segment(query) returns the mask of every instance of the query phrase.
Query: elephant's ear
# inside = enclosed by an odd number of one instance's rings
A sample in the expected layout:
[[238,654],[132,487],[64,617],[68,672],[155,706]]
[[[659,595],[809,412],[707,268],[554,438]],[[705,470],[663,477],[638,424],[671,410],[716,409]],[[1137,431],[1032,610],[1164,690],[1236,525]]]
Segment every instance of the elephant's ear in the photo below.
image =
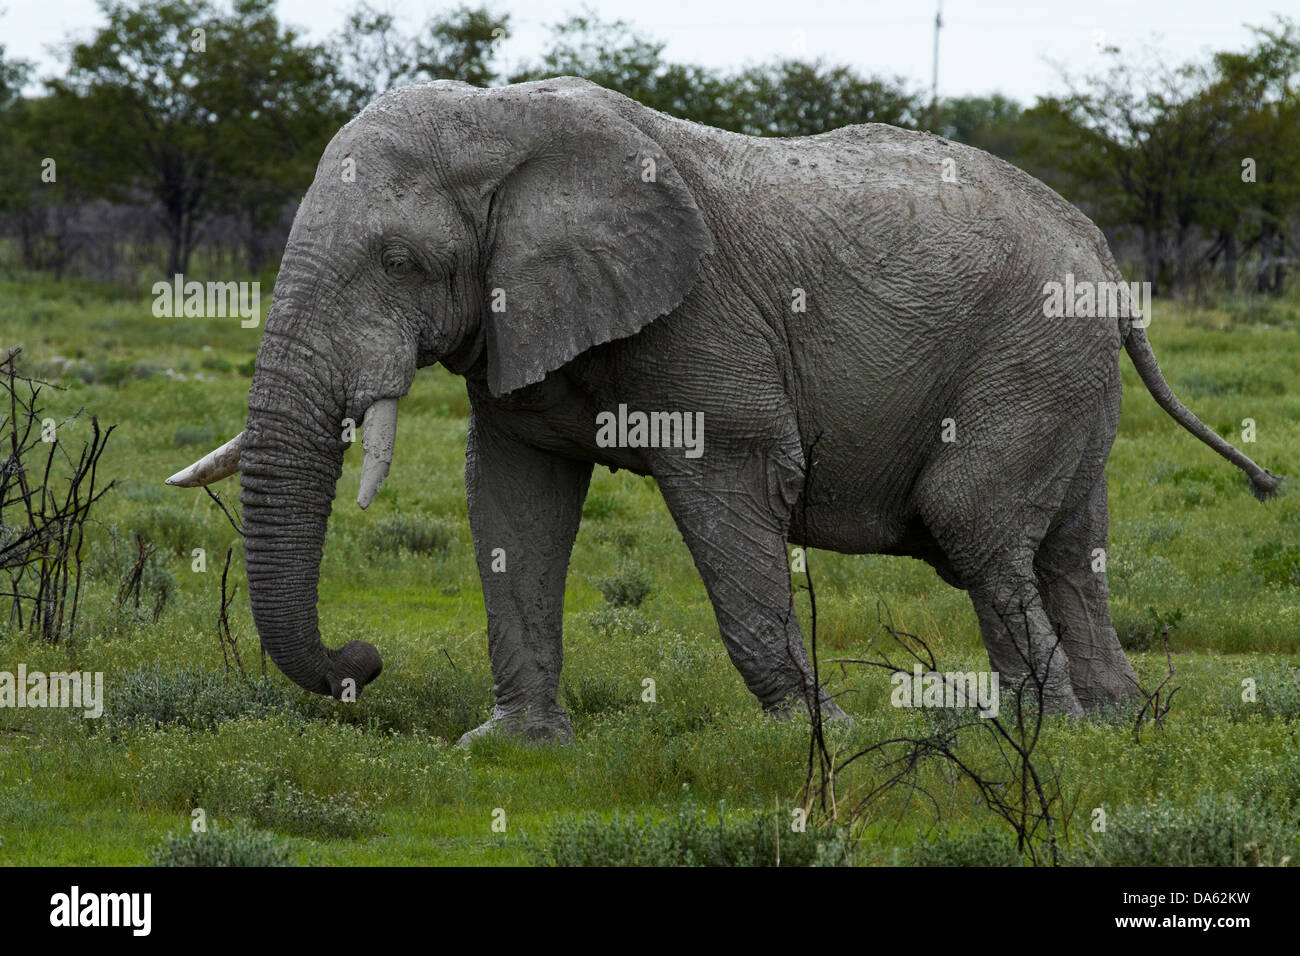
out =
[[691,192],[660,145],[617,112],[605,91],[591,85],[562,83],[519,86],[505,110],[522,157],[497,186],[490,213],[483,320],[489,389],[497,397],[537,381],[589,348],[633,334],[680,303],[696,278],[700,257],[713,247],[708,229]]

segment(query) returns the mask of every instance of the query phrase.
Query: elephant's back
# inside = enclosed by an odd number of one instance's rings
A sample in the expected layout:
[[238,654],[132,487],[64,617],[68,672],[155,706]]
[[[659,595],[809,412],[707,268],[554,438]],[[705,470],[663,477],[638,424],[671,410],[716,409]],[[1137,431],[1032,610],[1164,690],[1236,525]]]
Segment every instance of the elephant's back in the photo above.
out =
[[1112,330],[1101,336],[1083,320],[1047,320],[1043,310],[1043,285],[1072,273],[1081,278],[1110,279],[1114,268],[1103,238],[1087,217],[1031,176],[979,150],[928,135],[872,123],[814,137],[775,141],[747,161],[756,174],[741,191],[750,195],[749,256],[765,273],[750,283],[771,290],[771,314],[779,324],[795,375],[800,430],[809,442],[820,435],[821,481],[845,502],[856,500],[861,521],[839,526],[829,514],[818,533],[841,548],[877,549],[903,533],[912,483],[973,391],[992,386],[1013,390],[1016,381],[1045,380],[1065,394],[1091,393],[1100,366],[1116,366],[1119,340]]

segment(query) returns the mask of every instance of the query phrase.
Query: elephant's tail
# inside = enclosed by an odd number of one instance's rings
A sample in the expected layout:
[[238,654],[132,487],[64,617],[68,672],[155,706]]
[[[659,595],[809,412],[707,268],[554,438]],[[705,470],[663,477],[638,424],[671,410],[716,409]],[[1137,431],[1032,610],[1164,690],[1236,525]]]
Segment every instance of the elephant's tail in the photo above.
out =
[[1158,404],[1182,426],[1207,445],[1246,473],[1250,479],[1252,494],[1262,502],[1276,495],[1283,479],[1262,468],[1198,419],[1177,397],[1163,376],[1143,327],[1134,323],[1130,327],[1125,343],[1126,349],[1147,389]]

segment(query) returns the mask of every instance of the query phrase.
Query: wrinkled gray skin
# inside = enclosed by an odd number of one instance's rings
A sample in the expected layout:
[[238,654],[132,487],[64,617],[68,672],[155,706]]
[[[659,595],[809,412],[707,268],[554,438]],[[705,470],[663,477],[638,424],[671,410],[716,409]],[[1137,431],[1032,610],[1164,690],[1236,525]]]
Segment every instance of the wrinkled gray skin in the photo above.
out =
[[[709,591],[725,647],[751,691],[770,712],[811,700],[809,664],[794,610],[786,542],[849,553],[903,554],[928,561],[945,581],[970,593],[993,666],[1008,683],[1035,665],[1051,707],[1070,713],[1135,696],[1134,676],[1109,619],[1105,574],[1092,571],[1093,550],[1108,545],[1105,465],[1120,413],[1119,349],[1125,344],[1150,392],[1178,421],[1248,473],[1261,499],[1277,480],[1201,425],[1169,392],[1142,331],[1123,319],[1045,319],[1044,282],[1120,279],[1102,235],[1082,214],[1036,180],[985,153],[931,136],[873,124],[800,139],[753,139],[671,118],[581,80],[567,78],[486,90],[445,82],[388,92],[340,131],[327,148],[293,225],[258,355],[240,461],[249,593],[258,633],[276,665],[303,688],[337,697],[349,676],[361,687],[380,673],[380,656],[369,642],[328,650],[318,634],[317,587],[323,540],[345,448],[342,421],[406,393],[418,368],[438,362],[466,378],[472,410],[466,459],[469,514],[485,597],[496,706],[489,722],[463,739],[497,728],[540,739],[572,733],[558,700],[564,580],[593,464],[654,476]],[[681,449],[601,449],[595,443],[597,413],[623,404],[634,410],[703,411],[707,430],[703,457],[688,460]],[[398,444],[394,467],[414,467],[419,454]],[[812,500],[800,499],[815,442]],[[495,548],[507,552],[507,573],[490,570]],[[943,158],[952,157],[959,182],[943,182]],[[505,290],[505,312],[490,310],[492,289]],[[943,420],[953,419],[957,441],[942,442]],[[792,310],[796,288],[806,293],[806,312]],[[347,159],[355,162],[355,183],[341,176]],[[821,692],[826,713],[843,713]]]

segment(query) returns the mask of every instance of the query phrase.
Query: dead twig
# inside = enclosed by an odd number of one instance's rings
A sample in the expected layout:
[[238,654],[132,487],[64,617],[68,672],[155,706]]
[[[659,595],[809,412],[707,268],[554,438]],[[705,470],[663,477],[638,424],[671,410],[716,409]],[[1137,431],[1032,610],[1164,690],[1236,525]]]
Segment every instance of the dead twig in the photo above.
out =
[[242,678],[247,676],[239,652],[236,639],[231,630],[227,612],[237,592],[237,585],[230,592],[227,597],[227,580],[233,548],[227,548],[221,579],[221,589],[219,613],[217,623],[217,634],[227,672],[233,673],[232,658]]

